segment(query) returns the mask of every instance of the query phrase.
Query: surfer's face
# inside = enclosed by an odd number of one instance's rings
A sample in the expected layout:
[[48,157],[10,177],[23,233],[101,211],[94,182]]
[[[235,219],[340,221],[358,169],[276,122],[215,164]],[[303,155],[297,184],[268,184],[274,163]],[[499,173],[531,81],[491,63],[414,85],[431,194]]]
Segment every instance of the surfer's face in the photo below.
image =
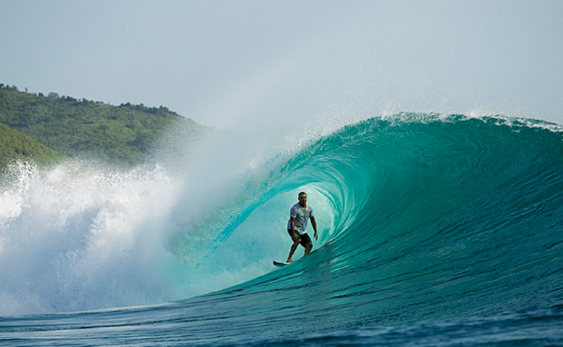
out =
[[301,206],[305,206],[307,201],[307,195],[305,194],[300,194],[298,198],[299,202],[299,203]]

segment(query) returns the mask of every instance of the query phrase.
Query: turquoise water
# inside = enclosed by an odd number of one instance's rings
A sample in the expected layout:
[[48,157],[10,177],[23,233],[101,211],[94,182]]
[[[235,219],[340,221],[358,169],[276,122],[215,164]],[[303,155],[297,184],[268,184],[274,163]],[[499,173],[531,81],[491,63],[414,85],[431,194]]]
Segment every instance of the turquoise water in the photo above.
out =
[[535,345],[563,344],[563,136],[558,126],[538,121],[503,118],[404,114],[387,118],[375,118],[345,127],[311,143],[247,187],[229,208],[236,211],[228,222],[220,225],[211,241],[199,242],[196,247],[210,249],[208,258],[220,259],[225,270],[239,266],[236,260],[226,264],[227,248],[237,245],[258,258],[264,253],[272,253],[271,260],[286,256],[291,242],[246,240],[244,236],[253,221],[284,220],[276,211],[290,209],[285,197],[305,189],[323,227],[320,240],[310,256],[240,284],[202,296],[166,304],[89,312],[15,317],[0,319],[0,342],[9,345],[105,345],[128,344],[137,346],[209,344],[288,345],[434,345],[453,343],[464,345],[516,343]]

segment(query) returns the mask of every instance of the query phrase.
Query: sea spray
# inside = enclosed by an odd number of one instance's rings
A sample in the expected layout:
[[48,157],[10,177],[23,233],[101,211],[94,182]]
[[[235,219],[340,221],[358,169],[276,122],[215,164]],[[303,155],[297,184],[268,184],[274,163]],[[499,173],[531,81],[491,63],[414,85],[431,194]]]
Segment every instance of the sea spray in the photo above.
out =
[[[180,299],[227,287],[269,272],[273,251],[286,250],[287,239],[275,232],[284,229],[287,216],[287,208],[294,200],[293,194],[282,202],[267,205],[277,211],[275,218],[257,213],[244,225],[249,215],[259,204],[261,194],[281,177],[271,177],[288,156],[310,141],[303,137],[289,136],[286,132],[254,134],[211,131],[195,139],[191,138],[185,141],[177,134],[168,138],[176,141],[173,146],[162,142],[148,163],[131,169],[114,169],[92,160],[76,159],[45,169],[20,161],[7,168],[3,175],[0,221],[0,293],[3,299],[0,305],[0,315],[63,312],[159,303]],[[242,222],[252,245],[246,245],[242,233],[223,245]]]
[[[264,275],[225,289],[173,303],[72,314],[8,318],[2,319],[1,337],[33,346],[39,343],[106,345],[109,338],[114,344],[155,345],[298,344],[305,341],[317,344],[365,343],[434,345],[445,340],[474,345],[484,343],[550,345],[561,345],[562,298],[563,166],[563,140],[559,126],[542,122],[501,117],[479,117],[401,114],[393,117],[375,118],[345,127],[313,141],[271,166],[267,162],[241,182],[250,183],[232,190],[234,199],[207,204],[235,212],[232,217],[222,219],[213,239],[198,251],[202,257],[185,272],[171,264],[167,267],[178,274],[173,278],[195,278],[212,291],[212,280],[234,281],[267,271]],[[311,255],[279,270],[272,267],[271,260],[287,255],[289,244],[285,227],[287,207],[294,203],[299,190],[306,190],[322,228],[321,237]],[[244,161],[228,160],[229,169]],[[179,203],[177,198],[172,210],[192,200]],[[173,236],[179,230],[171,227]]]
[[3,314],[80,310],[128,304],[148,303],[171,294],[162,292],[154,283],[163,280],[159,267],[165,268],[169,260],[161,239],[171,227],[168,214],[173,198],[174,185],[158,167],[148,171],[133,170],[128,172],[106,170],[81,162],[69,162],[43,172],[32,166],[16,164],[10,168],[12,175],[18,177],[17,181],[3,188],[2,205],[11,204],[12,208],[2,209],[1,224],[1,238],[4,246],[1,253],[2,293],[12,299],[6,302],[14,307],[3,307]]

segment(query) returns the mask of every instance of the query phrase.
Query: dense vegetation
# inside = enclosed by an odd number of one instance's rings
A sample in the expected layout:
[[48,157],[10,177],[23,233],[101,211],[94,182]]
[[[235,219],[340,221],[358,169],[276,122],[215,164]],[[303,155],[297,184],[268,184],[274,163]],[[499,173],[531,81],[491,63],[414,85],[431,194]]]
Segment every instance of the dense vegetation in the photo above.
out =
[[3,163],[16,159],[26,159],[31,157],[36,162],[41,165],[45,165],[51,163],[60,161],[64,159],[64,156],[56,152],[16,130],[12,129],[5,125],[0,123],[0,158],[3,158]]
[[[61,97],[54,92],[47,95],[22,92],[16,88],[0,84],[0,122],[51,149],[67,157],[84,156],[92,157],[119,165],[135,165],[144,161],[149,151],[169,128],[181,129],[186,133],[196,133],[202,130],[202,126],[171,111],[165,107],[151,108],[140,105],[123,104],[118,106],[65,96]],[[46,153],[38,149],[32,150],[14,135],[6,135],[2,140],[2,158],[4,163],[13,152],[22,156],[31,155],[39,157],[39,153]],[[61,157],[52,153],[40,156],[56,160]],[[13,134],[2,127],[3,132]]]

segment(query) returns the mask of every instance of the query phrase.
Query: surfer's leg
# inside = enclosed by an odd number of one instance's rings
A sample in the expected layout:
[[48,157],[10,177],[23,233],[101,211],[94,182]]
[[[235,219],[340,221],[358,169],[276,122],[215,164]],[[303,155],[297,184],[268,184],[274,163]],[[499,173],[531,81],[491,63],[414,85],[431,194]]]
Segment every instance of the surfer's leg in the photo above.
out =
[[293,241],[288,258],[286,262],[286,263],[290,263],[293,262],[292,257],[294,253],[301,241],[299,238],[295,237],[290,229],[288,229],[288,233],[289,233]]
[[305,249],[304,257],[305,256],[307,256],[311,250],[313,246],[312,242],[308,234],[306,233],[301,235],[301,244]]
[[305,245],[305,252],[304,256],[307,256],[310,252],[313,247],[313,246],[312,242],[310,242]]
[[299,241],[297,241],[292,244],[288,258],[286,262],[289,263],[293,262],[292,257],[299,244]]

